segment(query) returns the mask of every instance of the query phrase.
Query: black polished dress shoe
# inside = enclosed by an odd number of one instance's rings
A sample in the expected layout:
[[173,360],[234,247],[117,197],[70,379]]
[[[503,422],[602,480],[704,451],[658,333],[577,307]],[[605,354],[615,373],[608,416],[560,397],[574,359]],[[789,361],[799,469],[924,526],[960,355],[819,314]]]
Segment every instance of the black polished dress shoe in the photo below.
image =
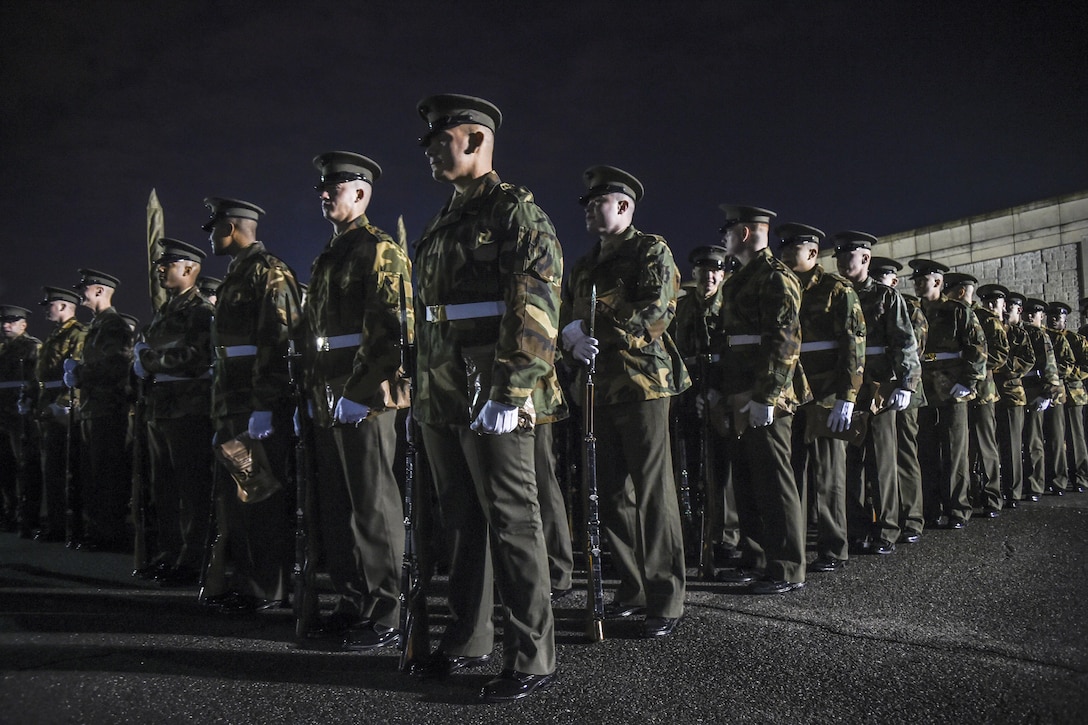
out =
[[409,669],[409,674],[425,679],[438,679],[446,677],[461,670],[485,666],[490,660],[492,655],[488,654],[477,656],[469,656],[449,655],[439,650],[426,659],[414,662]]
[[921,537],[920,533],[910,532],[904,532],[899,536],[897,543],[904,544],[915,544],[919,542]]
[[34,533],[33,537],[35,541],[46,543],[58,543],[65,541],[65,535],[63,529],[57,530],[46,528],[39,528]]
[[563,589],[552,587],[551,589],[550,600],[552,604],[556,603],[570,595],[572,592],[572,588],[570,587]]
[[1068,493],[1084,493],[1086,489],[1084,486],[1077,484],[1072,484],[1067,490]]
[[132,575],[133,577],[146,580],[152,580],[157,579],[159,575],[167,571],[171,568],[170,564],[164,561],[159,561],[137,569],[133,570]]
[[545,689],[553,683],[556,676],[555,672],[544,675],[521,673],[514,670],[503,670],[501,675],[485,684],[480,693],[480,701],[494,703],[509,702],[524,698],[539,690]]
[[748,592],[755,595],[774,594],[782,594],[805,587],[805,582],[793,582],[782,580],[763,579],[751,583],[748,588]]
[[398,629],[392,628],[375,623],[367,623],[361,626],[355,627],[348,631],[342,649],[346,651],[361,652],[372,651],[383,647],[397,645],[400,641],[400,633]]
[[1046,495],[1059,496],[1063,496],[1065,492],[1064,489],[1061,489],[1053,487],[1048,487],[1046,490]]
[[1010,496],[1005,498],[1003,504],[1003,508],[1010,509],[1014,509],[1018,508],[1018,499]]
[[896,543],[882,539],[873,543],[870,550],[870,553],[878,555],[889,555],[895,553],[896,549]]
[[679,621],[679,618],[656,617],[647,617],[643,624],[642,631],[643,638],[663,637],[671,634],[674,630]]
[[846,564],[846,560],[840,559],[830,556],[820,556],[811,563],[807,565],[806,570],[810,572],[835,572],[841,570]]
[[1041,498],[1039,494],[1032,493],[1028,493],[1021,496],[1020,501],[1033,502],[1038,502]]
[[604,619],[620,619],[644,614],[645,610],[645,606],[641,605],[627,604],[613,601],[604,606]]
[[986,507],[982,513],[982,517],[992,519],[1000,517],[1001,510],[997,508],[993,507]]
[[960,530],[966,528],[967,522],[965,519],[954,518],[949,521],[947,529]]
[[753,582],[760,578],[763,573],[747,568],[742,567],[733,569],[726,569],[716,572],[715,576],[715,580],[719,582],[740,584]]
[[310,639],[320,639],[342,637],[353,627],[366,623],[358,614],[340,611],[321,618],[316,625],[306,632],[305,636]]

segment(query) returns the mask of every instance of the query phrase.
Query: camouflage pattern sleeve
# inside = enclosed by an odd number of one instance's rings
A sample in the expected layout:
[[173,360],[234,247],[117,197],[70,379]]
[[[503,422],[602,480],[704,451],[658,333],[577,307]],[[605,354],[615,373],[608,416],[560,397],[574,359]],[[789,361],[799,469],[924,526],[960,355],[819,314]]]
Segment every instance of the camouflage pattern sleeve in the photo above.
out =
[[386,235],[377,242],[373,266],[362,285],[366,292],[361,327],[361,343],[355,354],[350,375],[343,386],[343,396],[350,400],[371,405],[377,397],[386,398],[379,391],[393,383],[401,366],[401,351],[399,345],[402,324],[401,289],[403,285],[407,309],[407,343],[411,344],[414,338],[413,291],[411,281],[411,265],[406,253],[397,243]]
[[996,402],[999,398],[994,372],[1004,366],[1009,356],[1009,342],[1004,325],[997,317],[986,309],[976,308],[976,316],[982,328],[986,342],[986,377],[979,387],[976,401],[982,403],[989,403]]
[[887,309],[884,317],[887,348],[887,354],[892,363],[896,386],[904,390],[915,391],[920,387],[921,369],[918,344],[915,334],[910,312],[904,299],[892,289],[892,294],[888,296]]
[[258,289],[263,288],[263,294],[259,302],[255,330],[255,341],[257,349],[252,371],[252,410],[272,410],[290,396],[290,380],[286,363],[288,342],[301,320],[302,315],[297,285],[294,274],[282,261],[270,256],[267,268],[256,272]]
[[839,374],[836,389],[837,399],[855,402],[863,380],[866,332],[865,323],[858,296],[849,285],[843,284],[834,302],[836,326],[836,337],[840,343],[836,368]]
[[964,322],[962,327],[963,333],[963,359],[965,363],[967,382],[965,386],[977,392],[980,386],[985,382],[987,375],[986,363],[988,354],[987,349],[986,337],[977,317],[968,305],[961,305]]
[[[1042,347],[1044,360],[1040,375],[1048,389],[1052,399],[1057,400],[1062,389],[1062,385],[1058,370],[1054,346],[1050,336],[1042,328],[1035,328]],[[1038,366],[1038,350],[1037,352],[1037,368]]]
[[680,286],[680,274],[670,249],[663,239],[655,235],[640,235],[632,226],[622,244],[638,234],[638,244],[641,251],[636,279],[616,280],[617,284],[610,289],[598,289],[597,337],[605,344],[629,351],[636,351],[653,344],[666,332],[676,312],[676,302]]
[[147,343],[151,346],[141,354],[141,362],[148,373],[197,378],[206,375],[212,363],[211,329],[213,309],[193,288],[184,300],[172,300],[159,311],[146,332]]
[[63,364],[66,359],[81,360],[83,341],[86,334],[86,327],[74,317],[55,328],[45,341],[40,349],[36,370],[36,375],[41,388],[37,401],[39,415],[44,418],[52,418],[47,406],[52,403],[66,407],[71,405],[70,392],[68,388],[61,384],[63,373]]
[[1075,375],[1076,367],[1076,360],[1072,349],[1065,335],[1060,331],[1047,328],[1046,333],[1052,342],[1060,392],[1053,397],[1055,403],[1066,403],[1066,383]]
[[129,379],[134,336],[128,324],[112,306],[97,315],[88,328],[84,344],[82,362],[76,371],[80,389],[81,414],[85,419],[113,415],[130,405]]
[[563,264],[562,250],[550,220],[530,199],[511,206],[507,227],[516,230],[513,243],[507,246],[499,264],[508,272],[504,293],[506,309],[501,319],[492,375],[489,399],[518,407],[523,407],[532,395],[539,379],[547,375],[554,367],[559,326]]
[[752,401],[766,405],[774,405],[786,387],[793,385],[794,372],[799,358],[802,335],[799,315],[801,300],[800,283],[792,273],[783,269],[772,271],[760,286],[759,317],[761,342],[756,353],[758,359],[752,389]]
[[1075,371],[1066,382],[1067,394],[1071,405],[1088,405],[1088,392],[1085,388],[1084,380],[1088,378],[1088,340],[1083,336],[1068,330],[1065,337],[1069,342],[1076,362]]

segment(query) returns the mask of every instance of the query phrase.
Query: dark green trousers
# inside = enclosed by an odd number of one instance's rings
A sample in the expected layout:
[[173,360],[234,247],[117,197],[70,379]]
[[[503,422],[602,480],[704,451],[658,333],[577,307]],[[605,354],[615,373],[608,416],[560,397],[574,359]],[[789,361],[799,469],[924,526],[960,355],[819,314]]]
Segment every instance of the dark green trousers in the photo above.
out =
[[399,626],[399,608],[400,578],[404,549],[403,503],[393,470],[396,447],[395,412],[385,412],[366,419],[358,425],[337,425],[331,428],[315,428],[317,525],[322,543],[326,567],[339,600],[334,611],[355,614],[394,629]]
[[896,412],[897,464],[897,473],[899,493],[899,525],[904,534],[920,534],[924,527],[922,479],[918,456],[918,408],[911,408],[907,410]]
[[972,503],[980,508],[993,509],[1000,509],[1002,504],[1000,473],[1000,456],[997,438],[997,427],[995,407],[994,403],[976,404],[972,402],[969,406],[969,432],[970,464],[972,472],[972,479],[978,479]]
[[437,493],[450,563],[449,598],[450,619],[439,646],[447,655],[474,656],[489,654],[494,647],[493,605],[497,585],[503,614],[503,668],[531,674],[550,674],[556,667],[555,628],[550,601],[550,577],[538,502],[534,459],[535,433],[515,432],[499,436],[478,434],[465,425],[423,425],[423,438]]
[[[573,568],[573,555],[572,540],[566,502],[556,474],[556,457],[554,447],[553,424],[536,425],[534,463],[544,538],[547,550],[551,588],[563,590],[571,588],[571,576]],[[585,539],[584,534],[579,540]]]
[[804,439],[808,417],[813,416],[827,417],[827,410],[811,404],[802,408],[795,417],[792,458],[795,478],[799,489],[801,510],[807,522],[810,509],[815,511],[817,553],[819,557],[848,560],[848,530],[846,512],[846,441],[828,437],[818,437],[806,443]]
[[771,579],[802,583],[805,579],[805,521],[791,463],[791,434],[793,415],[776,418],[770,426],[746,429],[739,438],[738,456],[734,463],[734,488],[741,533],[746,545],[743,562],[764,570]]
[[1043,427],[1045,458],[1045,473],[1046,487],[1062,492],[1069,487],[1069,470],[1066,446],[1066,417],[1064,404],[1052,404],[1044,413]]
[[1023,444],[1025,420],[1025,406],[1000,406],[996,409],[1000,458],[1000,467],[1001,485],[1004,496],[1014,501],[1019,500],[1023,494],[1024,478]]
[[686,581],[682,529],[674,475],[669,427],[670,397],[652,400],[598,406],[596,412],[598,491],[600,495],[602,527],[621,582],[614,599],[622,603],[645,605],[648,616],[678,618],[683,614]]

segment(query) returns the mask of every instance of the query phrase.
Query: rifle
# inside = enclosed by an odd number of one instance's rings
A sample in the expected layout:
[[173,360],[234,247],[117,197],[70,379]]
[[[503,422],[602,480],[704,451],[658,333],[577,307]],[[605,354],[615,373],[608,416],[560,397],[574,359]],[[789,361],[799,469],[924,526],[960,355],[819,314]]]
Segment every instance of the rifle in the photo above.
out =
[[[425,659],[430,656],[429,622],[424,585],[416,542],[419,531],[416,526],[415,471],[421,456],[421,449],[418,443],[419,429],[409,406],[409,414],[406,421],[406,446],[404,466],[404,519],[405,535],[399,598],[400,606],[400,645],[401,653],[398,666],[401,671],[408,671],[414,662]],[[403,276],[400,281],[401,320],[399,345],[401,353],[401,367],[409,384],[409,402],[413,401],[414,389],[412,385],[415,375],[415,350],[408,337],[407,296]]]
[[707,396],[710,389],[709,380],[711,356],[709,327],[705,315],[701,319],[703,331],[698,364],[700,379],[700,392],[705,404],[702,418],[700,422],[699,452],[701,476],[703,485],[702,523],[700,537],[700,568],[702,577],[706,580],[714,580],[716,573],[716,566],[714,558],[714,539],[715,529],[721,516],[721,494],[718,487],[716,471],[712,470],[709,447],[710,423],[711,413]]
[[685,559],[687,562],[694,561],[701,551],[701,542],[697,541],[694,526],[694,514],[689,476],[686,438],[680,410],[675,404],[670,411],[670,436],[682,524]]
[[[584,418],[583,461],[583,492],[586,502],[587,534],[586,551],[587,585],[587,635],[592,643],[604,641],[604,602],[601,557],[601,543],[599,501],[596,476],[596,441],[594,429],[595,389],[594,383],[595,367],[595,356],[587,363],[583,411]],[[594,337],[597,294],[595,283],[591,289],[589,319],[589,336]]]
[[66,429],[65,474],[66,534],[66,547],[75,548],[83,537],[82,502],[76,458],[79,454],[79,432],[75,429],[79,413],[79,406],[75,387],[69,387],[69,410]]
[[297,437],[295,469],[296,478],[295,553],[292,575],[294,586],[293,606],[295,621],[295,637],[299,642],[305,639],[319,613],[319,602],[315,583],[318,555],[313,528],[316,506],[312,468],[314,446],[312,424],[307,412],[308,405],[303,382],[296,366],[302,354],[292,338],[288,343],[287,359],[290,383],[295,394],[299,433]]
[[134,414],[133,427],[132,471],[131,483],[132,511],[134,530],[134,548],[133,575],[138,576],[149,565],[148,554],[148,502],[146,478],[146,426],[147,422],[146,379],[137,376],[137,397]]
[[17,470],[17,518],[20,536],[24,538],[32,538],[31,516],[28,489],[30,485],[27,475],[27,458],[30,447],[30,436],[27,418],[31,413],[22,414],[21,410],[28,402],[28,388],[25,359],[20,357],[19,364],[20,374],[22,381],[16,409],[19,416],[20,426],[20,433],[18,445]]

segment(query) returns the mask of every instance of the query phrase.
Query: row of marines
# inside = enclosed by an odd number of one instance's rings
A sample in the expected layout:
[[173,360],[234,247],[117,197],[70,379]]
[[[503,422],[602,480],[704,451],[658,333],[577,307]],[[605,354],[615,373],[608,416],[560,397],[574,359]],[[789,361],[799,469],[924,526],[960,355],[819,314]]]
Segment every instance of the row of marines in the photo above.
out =
[[[927,260],[912,260],[917,300],[896,291],[897,262],[871,258],[872,236],[848,231],[832,237],[839,274],[824,271],[818,261],[823,232],[801,224],[779,225],[780,259],[770,253],[773,211],[726,204],[721,246],[699,248],[692,257],[696,287],[681,297],[680,273],[664,238],[639,231],[631,221],[645,188],[632,174],[611,166],[594,166],[584,173],[585,226],[598,240],[564,279],[563,254],[551,222],[526,188],[501,181],[492,164],[500,110],[484,99],[445,93],[417,104],[427,130],[421,141],[433,177],[455,192],[414,244],[414,257],[365,215],[382,168],[366,156],[337,150],[315,157],[318,199],[334,233],[312,264],[305,305],[294,272],[257,239],[262,208],[238,199],[209,198],[206,230],[214,253],[231,257],[214,305],[197,287],[204,251],[179,240],[166,240],[154,272],[169,298],[137,337],[112,306],[116,277],[86,269],[76,291],[47,287],[48,315],[57,326],[34,360],[21,308],[4,308],[3,378],[40,425],[49,534],[65,529],[64,469],[76,440],[82,451],[82,516],[66,525],[87,549],[127,547],[125,516],[154,511],[157,540],[137,574],[174,586],[202,581],[201,602],[223,613],[251,612],[283,604],[290,594],[292,493],[287,487],[252,499],[211,457],[239,439],[257,440],[267,468],[286,478],[294,433],[312,429],[313,503],[322,560],[337,600],[308,636],[341,637],[349,650],[370,651],[400,642],[404,512],[395,464],[407,408],[422,434],[441,542],[422,542],[449,560],[449,618],[436,651],[421,654],[410,671],[427,678],[489,664],[496,634],[492,615],[496,589],[503,617],[502,671],[479,694],[489,703],[519,699],[551,684],[556,672],[553,602],[571,590],[572,548],[551,425],[568,417],[568,395],[577,405],[591,365],[595,374],[600,517],[619,584],[605,617],[641,617],[644,637],[668,637],[682,619],[686,577],[684,522],[700,492],[705,525],[689,540],[704,574],[768,595],[803,587],[807,571],[835,571],[855,552],[891,553],[935,524],[962,528],[971,513],[967,416],[995,419],[1004,463],[998,473],[985,421],[972,425],[986,514],[1042,491],[1034,429],[1067,406],[1071,440],[1085,393],[1055,360],[1056,342],[1075,335],[1016,327],[1015,309],[1045,314],[1049,306],[989,284],[977,290],[983,306],[970,305],[976,281]],[[142,505],[130,489],[126,445],[131,387],[144,411],[153,506]],[[817,559],[807,564],[803,539],[810,510],[818,532]],[[90,307],[95,317],[85,332],[73,317],[76,303]],[[17,415],[9,427],[15,447],[31,439]],[[1019,473],[1021,425],[1028,445],[1029,478]],[[699,485],[688,485],[684,461],[697,462]],[[70,428],[78,393],[79,436]],[[405,350],[416,349],[414,375]]]

